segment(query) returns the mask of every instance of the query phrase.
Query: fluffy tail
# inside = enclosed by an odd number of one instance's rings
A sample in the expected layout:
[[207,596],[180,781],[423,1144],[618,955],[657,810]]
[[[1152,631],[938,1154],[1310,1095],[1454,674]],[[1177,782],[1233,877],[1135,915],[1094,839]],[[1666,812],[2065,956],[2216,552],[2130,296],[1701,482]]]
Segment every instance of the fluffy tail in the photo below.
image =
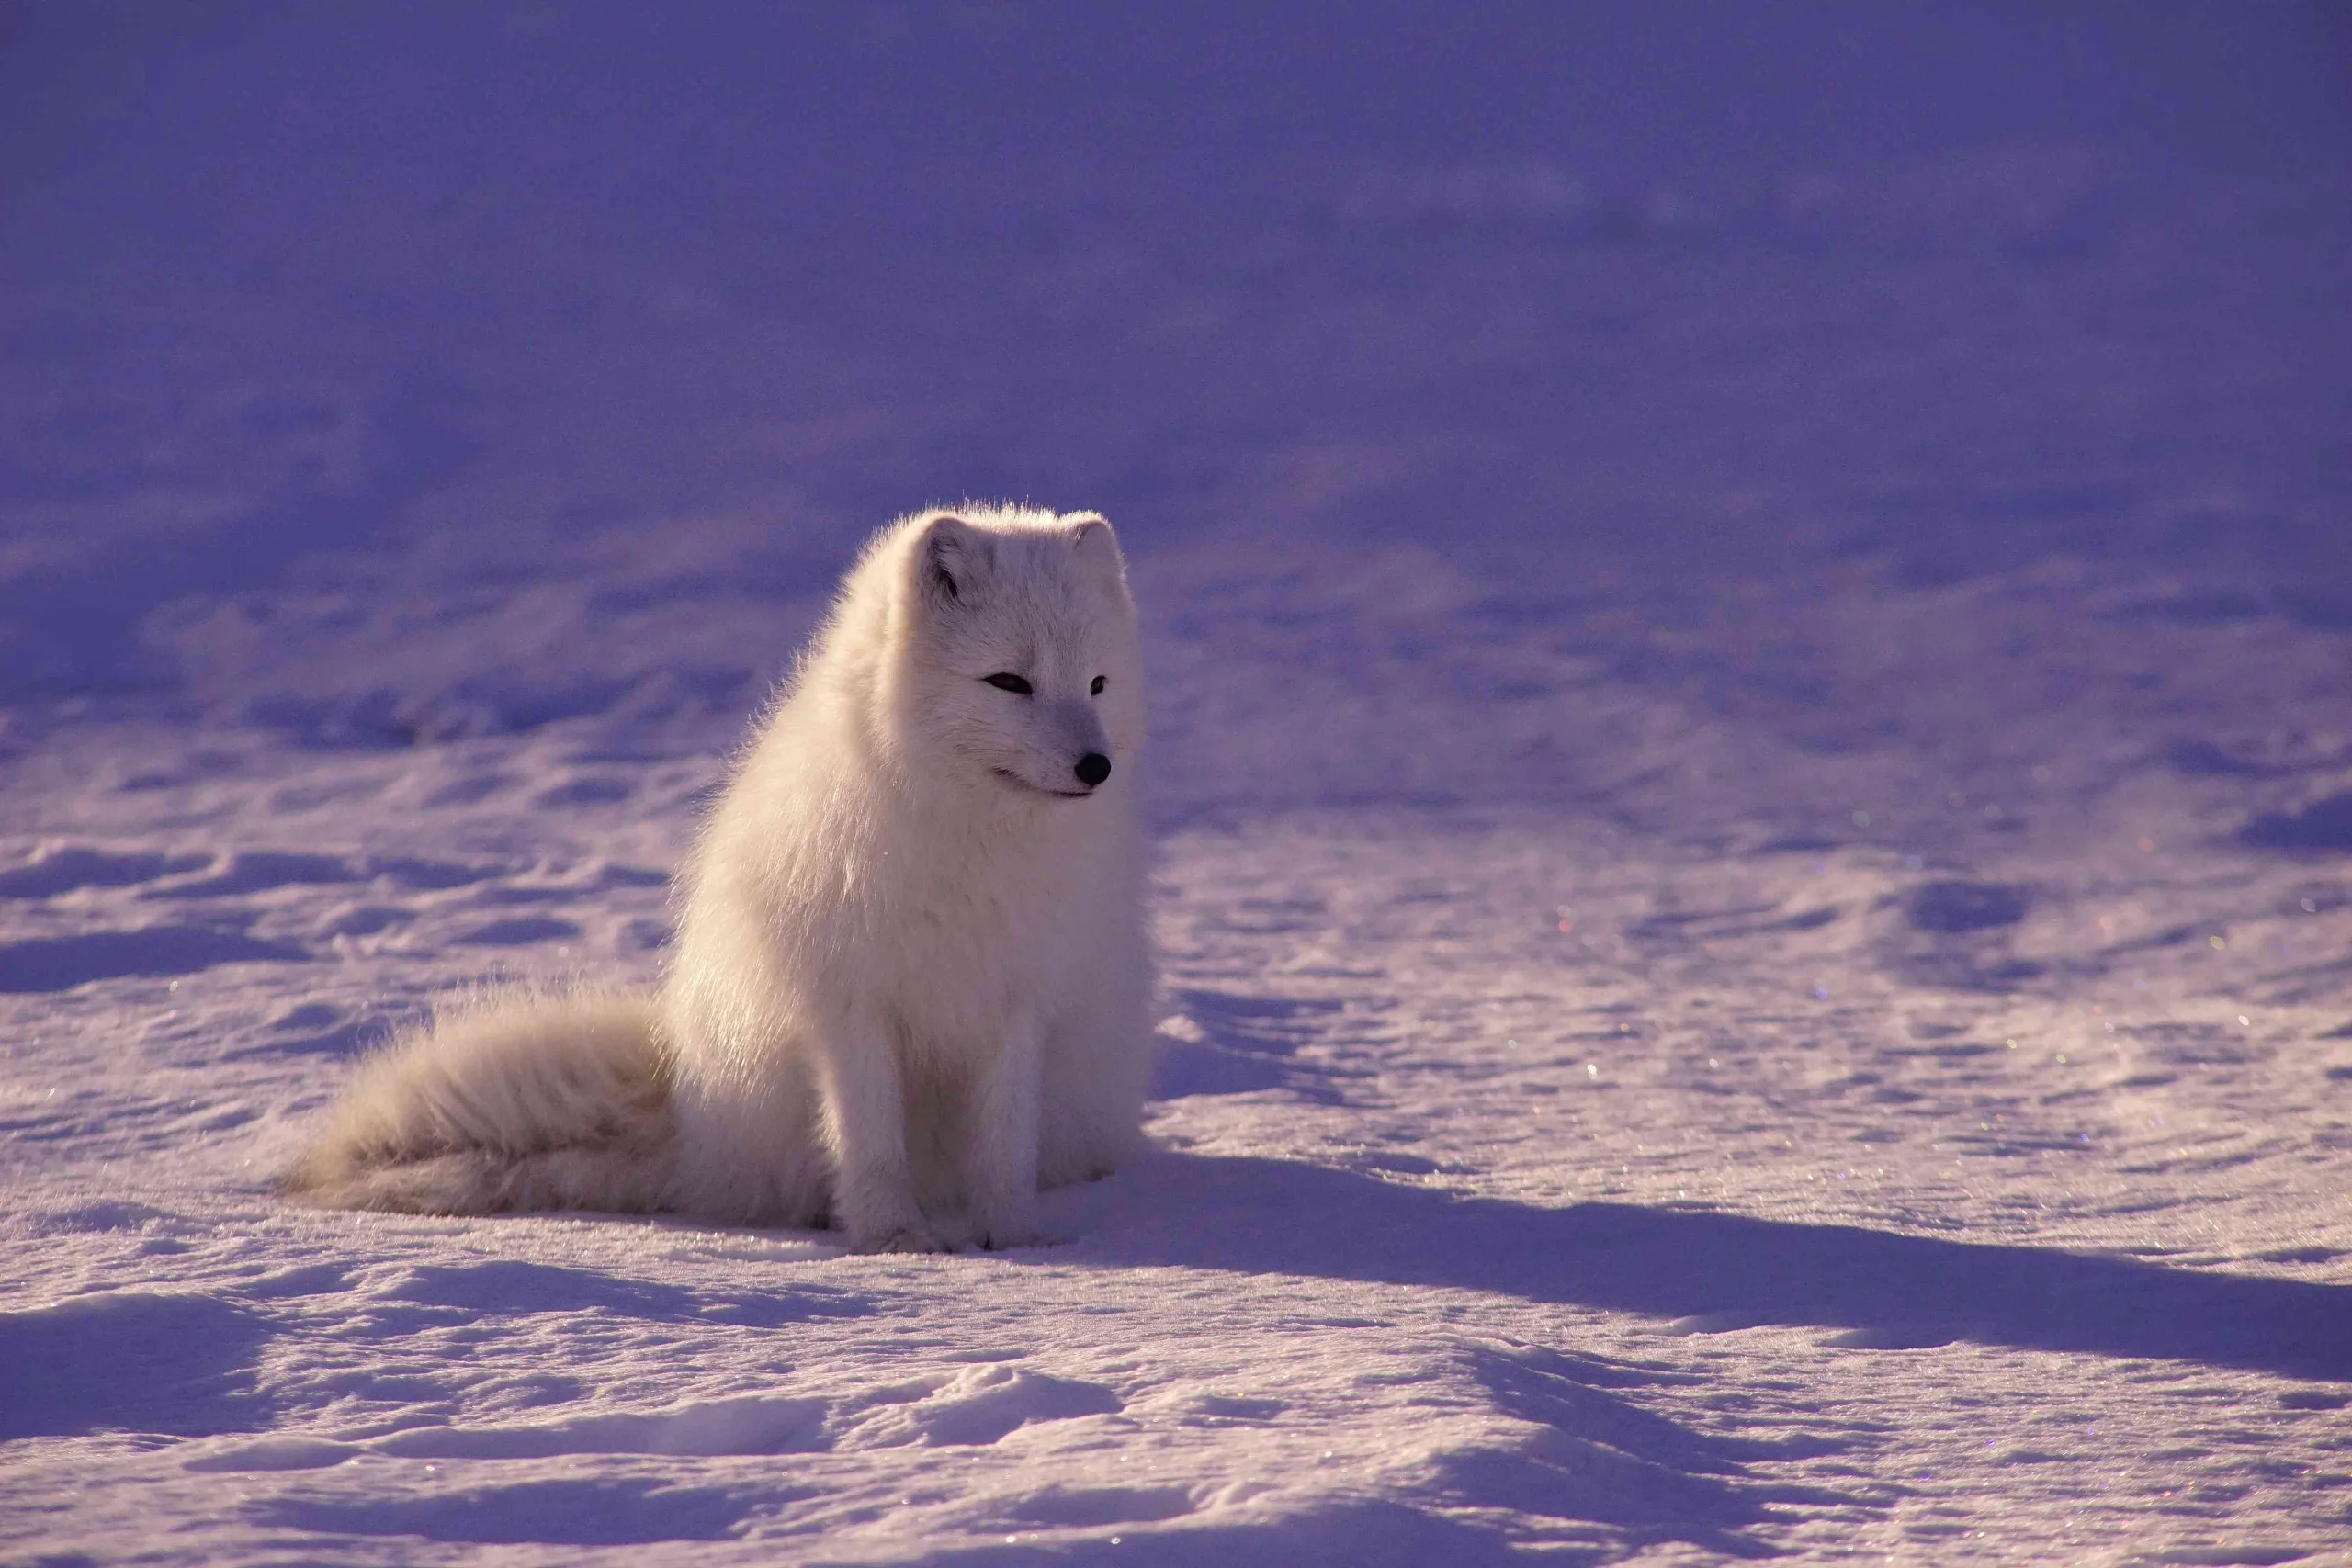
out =
[[567,1208],[638,1213],[665,1207],[675,1135],[670,1100],[670,1055],[658,1008],[650,996],[587,995],[498,1000],[436,1020],[429,1029],[397,1042],[367,1064],[334,1110],[326,1129],[278,1181],[283,1196],[321,1206],[439,1214]]

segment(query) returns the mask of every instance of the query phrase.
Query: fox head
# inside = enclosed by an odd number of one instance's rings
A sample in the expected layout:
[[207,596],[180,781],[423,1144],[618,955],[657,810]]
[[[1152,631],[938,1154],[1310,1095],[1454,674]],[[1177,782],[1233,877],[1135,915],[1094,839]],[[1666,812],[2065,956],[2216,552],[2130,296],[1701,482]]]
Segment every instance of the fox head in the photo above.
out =
[[910,519],[899,566],[899,708],[904,745],[926,754],[921,765],[945,768],[1030,801],[1074,801],[1124,789],[1143,736],[1142,694],[1135,616],[1120,547],[1110,524],[1096,514],[967,508]]

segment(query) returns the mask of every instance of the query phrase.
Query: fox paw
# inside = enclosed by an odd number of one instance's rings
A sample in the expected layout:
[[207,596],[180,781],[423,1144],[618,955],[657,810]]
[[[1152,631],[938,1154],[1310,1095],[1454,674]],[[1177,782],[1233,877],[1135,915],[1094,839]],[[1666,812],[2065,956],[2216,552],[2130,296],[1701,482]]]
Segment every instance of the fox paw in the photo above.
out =
[[1047,1245],[1054,1239],[1032,1224],[1019,1223],[982,1225],[975,1238],[975,1245],[984,1251],[998,1251]]
[[951,1247],[925,1225],[917,1223],[897,1225],[873,1234],[854,1238],[854,1249],[861,1253],[876,1254],[934,1254],[951,1251]]

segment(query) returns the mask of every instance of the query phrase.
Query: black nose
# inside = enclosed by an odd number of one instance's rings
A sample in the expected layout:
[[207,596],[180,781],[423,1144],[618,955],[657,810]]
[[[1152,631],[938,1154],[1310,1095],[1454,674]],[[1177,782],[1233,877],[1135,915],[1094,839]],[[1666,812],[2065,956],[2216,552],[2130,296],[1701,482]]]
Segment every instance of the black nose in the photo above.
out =
[[1075,765],[1075,775],[1090,789],[1099,785],[1109,777],[1112,771],[1111,761],[1101,753],[1088,753],[1080,758]]

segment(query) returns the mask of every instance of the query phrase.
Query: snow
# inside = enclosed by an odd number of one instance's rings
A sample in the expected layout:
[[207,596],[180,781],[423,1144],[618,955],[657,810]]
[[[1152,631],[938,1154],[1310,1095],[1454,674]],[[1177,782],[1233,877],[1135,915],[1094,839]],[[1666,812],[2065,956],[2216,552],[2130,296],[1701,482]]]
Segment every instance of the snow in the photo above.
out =
[[[26,6],[0,62],[0,1556],[30,1562],[2326,1562],[2352,1533],[2352,554],[2342,434],[2352,341],[2339,23],[2290,7],[1951,8],[1498,7],[1442,28],[1405,11],[1113,22],[1080,9],[283,8]],[[1045,1205],[1053,1247],[934,1259],[852,1257],[833,1235],[580,1215],[448,1221],[290,1210],[267,1187],[358,1055],[450,993],[502,979],[650,983],[669,933],[666,878],[733,745],[865,530],[911,504],[972,492],[1102,507],[1120,523],[1147,622],[1166,1014],[1149,1158]]]

